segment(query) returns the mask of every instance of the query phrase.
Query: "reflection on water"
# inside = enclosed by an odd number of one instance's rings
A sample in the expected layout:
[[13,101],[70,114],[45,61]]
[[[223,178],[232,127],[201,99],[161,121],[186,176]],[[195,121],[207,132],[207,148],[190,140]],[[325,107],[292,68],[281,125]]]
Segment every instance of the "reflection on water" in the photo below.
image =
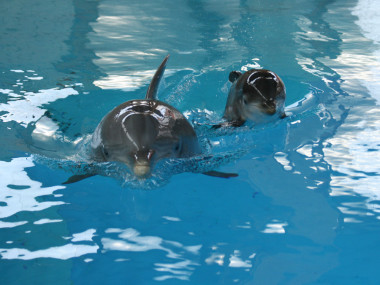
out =
[[266,229],[265,229],[261,232],[265,233],[269,233],[274,234],[272,233],[284,234],[285,232],[285,231],[284,227],[288,225],[287,222],[283,223],[278,222],[280,221],[274,220],[273,219],[273,223],[271,223],[267,224]]
[[92,253],[96,253],[99,248],[97,245],[92,246],[86,245],[71,244],[67,244],[59,247],[52,247],[47,249],[32,251],[25,249],[20,248],[2,249],[0,247],[0,254],[2,257],[2,259],[15,259],[28,260],[40,258],[53,258],[65,260],[76,257]]
[[164,274],[171,273],[171,275],[162,275],[154,278],[156,280],[161,281],[172,278],[183,280],[189,280],[189,277],[194,269],[194,266],[199,266],[199,264],[193,262],[183,257],[182,254],[176,253],[177,252],[184,251],[198,256],[201,245],[185,246],[178,242],[163,240],[162,238],[153,236],[141,236],[139,232],[131,228],[123,230],[121,229],[113,229],[111,228],[106,230],[107,234],[117,233],[119,238],[120,239],[102,238],[103,249],[106,251],[111,250],[134,252],[144,252],[154,250],[158,250],[167,252],[167,257],[175,260],[174,263],[155,263],[155,270],[159,272],[163,272]]
[[[0,248],[0,254],[1,258],[6,260],[13,259],[30,260],[40,258],[53,258],[65,260],[91,253],[96,253],[99,248],[96,244],[91,245],[76,243],[81,241],[92,241],[95,230],[91,229],[84,232],[75,234],[71,237],[66,237],[65,240],[70,240],[75,243],[66,243],[62,245],[34,250],[16,247],[23,244],[26,247],[24,243],[20,244],[19,241],[24,239],[28,240],[27,236],[32,236],[39,235],[38,227],[50,226],[50,224],[62,223],[63,219],[55,219],[45,218],[33,220],[33,218],[38,218],[37,212],[46,213],[49,209],[66,204],[62,201],[50,201],[43,197],[60,198],[61,194],[54,194],[54,192],[66,188],[62,186],[43,187],[41,182],[35,181],[31,179],[25,170],[36,166],[30,157],[13,158],[10,162],[0,161],[0,200],[2,204],[0,208],[0,229],[22,227],[25,233],[20,233],[16,237],[3,232],[3,235],[1,247],[4,246],[4,238],[10,238],[15,240],[7,240],[5,248]],[[19,221],[18,215],[22,217],[27,221]],[[37,226],[27,226],[28,222]],[[27,228],[33,228],[33,230],[24,230]],[[62,244],[62,240],[56,243]],[[29,241],[33,244],[32,239]],[[25,213],[30,212],[30,214]]]
[[[344,222],[362,222],[363,217],[376,215],[379,220],[379,207],[377,203],[371,203],[380,199],[379,185],[380,181],[380,150],[379,146],[380,128],[380,120],[378,103],[379,87],[377,78],[379,74],[380,63],[373,54],[364,54],[356,47],[369,45],[360,38],[359,31],[342,34],[344,46],[342,53],[329,64],[341,75],[344,82],[341,87],[350,93],[350,114],[346,120],[347,127],[341,128],[336,135],[328,140],[324,149],[326,158],[335,173],[332,177],[331,183],[333,196],[340,196],[347,197],[356,194],[365,197],[363,202],[357,203],[349,201],[342,203],[344,205],[338,208],[345,214]],[[367,27],[376,27],[377,17],[367,17],[367,13],[372,13],[379,6],[373,1],[365,2],[359,1],[352,15],[362,16],[365,12],[366,17],[360,17],[358,24],[368,37],[376,42],[379,32],[377,28],[369,29]],[[344,29],[342,19],[336,18],[331,22],[340,29]],[[364,88],[367,88],[371,97],[363,96],[366,92]],[[374,105],[373,98],[376,100]]]
[[[379,9],[379,4],[375,1],[367,1],[359,0],[357,5],[353,11],[353,15],[357,16],[358,18],[356,22],[364,33],[367,38],[373,41],[376,45],[373,51],[372,55],[367,55],[352,53],[350,55],[355,57],[359,56],[361,58],[355,62],[360,63],[361,70],[360,68],[361,79],[373,98],[377,100],[376,104],[380,106],[380,83],[378,79],[380,74],[380,35],[379,28],[380,24]],[[363,68],[364,64],[367,68]]]
[[[3,124],[3,131],[5,135],[10,142],[4,141],[1,143],[5,146],[13,143],[15,139],[21,136],[23,141],[22,146],[17,150],[30,151],[31,148],[34,152],[45,154],[46,153],[57,153],[57,149],[63,150],[62,154],[57,154],[56,157],[63,157],[64,149],[71,150],[78,141],[67,139],[61,130],[64,123],[58,121],[53,118],[48,106],[52,103],[80,93],[76,89],[83,87],[81,83],[72,83],[64,86],[46,89],[42,88],[36,91],[27,91],[35,89],[35,81],[42,85],[42,82],[48,82],[43,78],[35,75],[39,75],[33,70],[11,70],[11,72],[3,72],[4,77],[13,89],[0,89],[0,95],[2,99],[0,105],[0,120]],[[37,77],[31,77],[27,74],[33,74]]]
[[[26,173],[25,168],[33,167],[34,165],[33,160],[29,157],[12,158],[12,161],[8,162],[0,161],[0,188],[2,189],[0,193],[0,200],[7,204],[0,208],[0,218],[5,218],[10,217],[22,211],[41,211],[54,206],[62,205],[64,203],[59,201],[55,202],[51,201],[37,202],[39,196],[52,195],[55,191],[65,188],[62,186],[42,187],[42,183],[32,180]],[[20,221],[16,224],[20,225]]]
[[[6,113],[0,116],[0,120],[4,122],[14,121],[19,123],[21,126],[26,127],[31,123],[38,122],[44,115],[46,111],[42,106],[60,99],[63,99],[71,95],[76,95],[79,93],[72,88],[63,88],[65,89],[51,88],[53,89],[39,90],[38,93],[24,91],[20,94],[15,93],[11,90],[7,89],[6,90],[0,89],[0,93],[7,95],[7,103],[0,103],[0,110]],[[37,128],[36,132],[43,133],[43,131]],[[49,124],[54,124],[53,122],[49,122]],[[58,130],[58,127],[54,128]]]
[[[228,267],[237,268],[247,268],[247,270],[245,271],[249,271],[248,267],[249,268],[252,268],[252,261],[250,260],[254,259],[254,258],[256,254],[254,253],[246,260],[244,261],[239,257],[241,254],[239,250],[234,250],[234,251],[230,256],[228,259],[228,264],[227,262]],[[225,256],[224,254],[218,253],[212,253],[210,257],[209,257],[204,261],[209,265],[210,265],[214,263],[220,266],[224,266]]]
[[[251,260],[248,260],[244,261],[239,257],[241,253],[240,254],[239,250],[235,250],[233,254],[232,253],[229,259],[229,267],[238,268],[250,268],[252,267]],[[255,254],[254,254],[249,257],[251,259],[255,257]]]

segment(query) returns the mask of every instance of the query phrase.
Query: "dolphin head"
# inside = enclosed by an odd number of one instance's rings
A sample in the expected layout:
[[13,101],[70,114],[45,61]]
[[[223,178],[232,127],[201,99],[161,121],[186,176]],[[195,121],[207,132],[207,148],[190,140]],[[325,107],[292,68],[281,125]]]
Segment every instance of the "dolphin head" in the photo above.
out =
[[134,100],[121,105],[116,108],[105,117],[93,135],[92,146],[95,151],[98,155],[98,160],[105,161],[116,161],[124,163],[132,170],[136,177],[143,179],[149,177],[154,166],[157,161],[164,158],[186,157],[198,152],[198,143],[195,133],[192,128],[179,112],[157,101],[143,100]]
[[153,146],[158,133],[158,124],[155,118],[146,114],[129,110],[122,109],[115,113],[111,113],[105,117],[93,135],[92,146],[96,151],[98,160],[107,161],[116,161],[124,163],[134,172],[136,176],[141,178],[149,176],[155,153]]
[[284,84],[277,74],[271,71],[262,69],[252,69],[243,74],[237,71],[232,71],[229,76],[229,79],[233,84],[231,88],[228,101],[226,107],[225,118],[232,120],[242,121],[251,120],[255,122],[269,121],[271,116],[277,113],[282,115],[284,110],[285,90]]
[[242,104],[249,109],[258,109],[262,112],[269,115],[274,115],[277,111],[279,105],[283,104],[284,100],[284,86],[280,78],[274,73],[270,71],[266,70],[250,70],[245,76],[242,88]]

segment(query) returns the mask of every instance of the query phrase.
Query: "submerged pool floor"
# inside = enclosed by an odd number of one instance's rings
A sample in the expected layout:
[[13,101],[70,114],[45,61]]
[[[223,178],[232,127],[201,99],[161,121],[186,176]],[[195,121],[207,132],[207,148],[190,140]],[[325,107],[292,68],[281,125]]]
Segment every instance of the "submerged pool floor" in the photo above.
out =
[[[91,0],[49,1],[35,0],[32,5],[26,1],[3,1],[0,5],[0,172],[0,284],[326,284],[379,284],[380,226],[380,36],[379,21],[380,5],[374,1],[221,1],[145,1]],[[184,114],[195,127],[205,156],[190,161],[198,167],[189,167],[188,160],[164,160],[154,169],[153,177],[143,182],[132,178],[125,169],[106,165],[96,165],[102,174],[68,185],[61,184],[74,173],[85,171],[88,165],[82,160],[86,142],[103,116],[116,106],[130,99],[143,99],[155,69],[167,54],[171,55],[158,95],[159,99],[172,105]],[[283,79],[287,91],[285,119],[259,126],[224,130],[213,130],[207,127],[222,117],[229,89],[228,74],[233,70],[245,71],[253,68],[271,69]],[[240,174],[237,178],[223,179],[201,175],[202,169],[213,169]]]

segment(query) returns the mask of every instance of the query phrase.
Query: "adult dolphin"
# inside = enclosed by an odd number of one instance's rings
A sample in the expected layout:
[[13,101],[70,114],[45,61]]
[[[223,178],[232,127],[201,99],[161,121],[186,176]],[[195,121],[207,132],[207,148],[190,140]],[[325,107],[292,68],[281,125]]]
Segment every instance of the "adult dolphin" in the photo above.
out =
[[[227,125],[238,126],[243,125],[247,120],[257,124],[270,121],[277,118],[283,118],[286,116],[284,110],[284,105],[286,94],[284,83],[278,75],[270,70],[260,69],[251,69],[243,74],[238,71],[232,71],[229,75],[229,80],[232,84],[229,93],[223,117],[228,121]],[[222,124],[215,127],[219,127],[226,124]]]
[[[156,99],[159,83],[163,75],[169,55],[165,58],[154,75],[147,92],[145,99],[128,101],[118,106],[108,113],[100,122],[92,136],[91,143],[92,160],[99,162],[114,161],[125,163],[137,178],[143,179],[149,177],[156,162],[164,158],[185,158],[201,154],[201,150],[197,136],[193,128],[181,112],[169,105]],[[64,184],[76,182],[97,174],[92,173],[83,175],[75,175],[69,178]],[[221,173],[216,171],[203,173],[207,175],[227,178],[237,175],[235,174]]]

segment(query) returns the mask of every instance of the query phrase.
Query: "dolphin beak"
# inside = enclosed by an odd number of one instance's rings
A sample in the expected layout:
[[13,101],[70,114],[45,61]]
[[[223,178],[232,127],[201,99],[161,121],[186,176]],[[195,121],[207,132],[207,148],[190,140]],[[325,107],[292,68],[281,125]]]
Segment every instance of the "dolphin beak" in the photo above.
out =
[[143,179],[148,178],[151,174],[151,161],[154,153],[155,152],[151,150],[149,151],[139,151],[134,155],[135,159],[134,165],[133,167],[133,171],[136,177],[140,178],[138,179]]
[[268,114],[269,115],[273,115],[275,114],[277,110],[276,109],[276,103],[274,102],[267,102],[266,101],[265,106],[264,112]]
[[138,162],[134,165],[133,169],[133,173],[134,171],[135,176],[141,179],[143,179],[149,177],[151,173],[151,168],[149,164],[145,164],[139,163]]

